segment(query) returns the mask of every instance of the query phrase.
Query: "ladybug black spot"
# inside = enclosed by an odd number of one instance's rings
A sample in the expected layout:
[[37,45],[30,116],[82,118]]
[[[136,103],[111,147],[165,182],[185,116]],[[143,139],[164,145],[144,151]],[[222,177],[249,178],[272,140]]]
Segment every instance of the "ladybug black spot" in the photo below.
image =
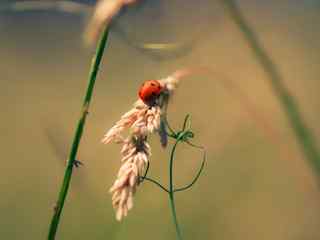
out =
[[155,82],[154,84],[152,81],[151,86],[155,86]]

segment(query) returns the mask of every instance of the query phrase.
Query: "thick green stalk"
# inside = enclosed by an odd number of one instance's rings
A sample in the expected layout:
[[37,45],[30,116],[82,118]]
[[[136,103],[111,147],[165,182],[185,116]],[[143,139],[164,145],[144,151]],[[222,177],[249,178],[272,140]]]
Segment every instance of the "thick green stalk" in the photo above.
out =
[[63,208],[68,191],[72,175],[74,165],[76,164],[76,159],[79,145],[82,135],[90,103],[92,96],[97,75],[102,58],[107,41],[109,32],[109,28],[106,28],[97,47],[97,49],[92,61],[92,64],[90,69],[89,80],[83,104],[80,118],[78,122],[69,157],[62,184],[51,222],[49,231],[48,236],[48,240],[52,240],[55,239],[56,234],[60,219]]
[[249,45],[256,58],[263,68],[269,77],[270,82],[274,92],[278,99],[298,140],[301,146],[306,158],[317,173],[320,175],[320,153],[311,130],[307,126],[305,122],[294,98],[288,91],[276,66],[268,55],[254,32],[244,18],[238,5],[235,0],[221,0],[222,4],[223,4],[233,20],[238,26]]
[[174,192],[173,175],[173,164],[175,151],[178,143],[179,143],[180,139],[178,138],[175,143],[172,149],[170,158],[169,171],[169,195],[170,203],[173,219],[175,225],[177,236],[179,240],[182,240],[182,236],[180,228],[178,223],[175,206],[174,196]]

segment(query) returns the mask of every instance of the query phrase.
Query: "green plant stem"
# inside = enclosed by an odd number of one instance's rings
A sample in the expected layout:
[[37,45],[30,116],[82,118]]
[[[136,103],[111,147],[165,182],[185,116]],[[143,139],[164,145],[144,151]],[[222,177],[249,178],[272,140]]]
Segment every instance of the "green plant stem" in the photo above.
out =
[[174,193],[173,174],[173,164],[175,151],[178,143],[179,143],[180,139],[178,138],[175,143],[172,149],[170,158],[169,171],[169,195],[170,203],[172,214],[173,219],[177,235],[178,239],[181,240],[182,240],[182,236],[180,228],[178,222],[176,212],[174,197]]
[[80,118],[78,122],[73,141],[63,180],[62,184],[51,222],[48,235],[48,239],[51,240],[55,239],[56,234],[60,219],[63,208],[70,184],[71,179],[74,165],[75,165],[79,144],[81,139],[90,103],[92,96],[97,75],[102,58],[107,41],[110,29],[106,28],[97,47],[97,49],[92,61],[92,64],[90,69],[89,80],[83,104]]
[[315,171],[320,175],[320,153],[311,130],[307,126],[305,122],[294,98],[289,92],[286,87],[279,71],[258,39],[255,33],[246,21],[236,1],[232,0],[220,0],[229,14],[241,31],[247,41],[249,46],[266,73],[269,77],[270,82],[274,92],[280,102],[281,105],[295,134],[297,139],[301,146],[306,158]]

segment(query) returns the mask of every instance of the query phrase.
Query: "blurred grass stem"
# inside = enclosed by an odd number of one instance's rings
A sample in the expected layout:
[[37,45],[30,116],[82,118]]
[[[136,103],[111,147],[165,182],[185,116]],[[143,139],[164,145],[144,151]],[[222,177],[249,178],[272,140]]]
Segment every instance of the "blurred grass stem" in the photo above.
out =
[[289,92],[286,87],[280,74],[278,69],[266,52],[263,46],[259,41],[255,33],[246,21],[236,1],[232,0],[221,0],[226,10],[239,28],[251,49],[256,57],[257,61],[261,64],[268,77],[274,92],[281,104],[283,109],[296,136],[298,141],[301,146],[306,158],[317,173],[320,175],[320,154],[317,148],[315,139],[311,131],[307,126],[301,114],[297,104],[293,96]]
[[90,70],[89,77],[89,81],[84,99],[80,118],[79,119],[75,133],[71,149],[64,176],[57,202],[55,207],[53,216],[51,222],[48,235],[48,239],[51,240],[55,239],[56,234],[65,201],[68,191],[70,184],[71,179],[74,166],[77,161],[76,159],[79,145],[82,135],[92,96],[97,75],[107,41],[109,33],[109,29],[107,27],[102,35],[102,36],[100,41],[97,46],[96,52],[93,58],[92,63]]

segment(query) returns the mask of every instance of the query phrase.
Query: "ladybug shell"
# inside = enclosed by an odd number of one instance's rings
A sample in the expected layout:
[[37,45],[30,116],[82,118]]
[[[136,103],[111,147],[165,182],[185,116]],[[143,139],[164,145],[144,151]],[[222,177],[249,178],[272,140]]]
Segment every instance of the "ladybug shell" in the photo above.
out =
[[139,90],[139,96],[140,98],[145,104],[150,105],[154,105],[155,103],[155,102],[160,95],[163,89],[159,81],[155,80],[148,80],[143,83]]

